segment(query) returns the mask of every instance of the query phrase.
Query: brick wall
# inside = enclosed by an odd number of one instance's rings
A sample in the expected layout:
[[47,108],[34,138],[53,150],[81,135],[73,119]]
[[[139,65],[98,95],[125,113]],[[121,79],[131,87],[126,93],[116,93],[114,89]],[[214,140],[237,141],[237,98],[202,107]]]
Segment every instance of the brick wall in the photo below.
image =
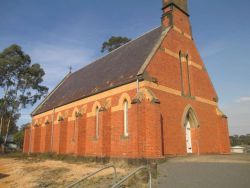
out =
[[23,152],[25,153],[29,153],[30,144],[30,140],[31,136],[30,131],[31,129],[30,128],[26,128],[24,133],[24,137]]
[[[186,153],[185,125],[181,122],[185,107],[191,105],[195,112],[200,125],[200,128],[192,128],[192,138],[193,152],[205,154],[208,153],[229,153],[229,138],[227,124],[226,120],[216,113],[218,107],[216,103],[217,96],[208,74],[193,40],[188,34],[192,34],[188,31],[189,25],[181,24],[178,20],[184,20],[189,18],[178,10],[173,14],[176,20],[175,24],[163,41],[160,47],[152,59],[151,62],[147,68],[147,72],[153,77],[157,78],[159,85],[174,89],[180,93],[180,96],[173,93],[168,95],[165,91],[154,90],[154,92],[161,102],[160,107],[163,121],[164,151],[164,155],[185,155]],[[198,99],[202,98],[202,102]],[[185,23],[190,23],[185,21]]]
[[[109,156],[114,157],[137,158],[147,157],[148,158],[158,158],[162,156],[161,121],[159,104],[153,104],[149,101],[145,99],[139,104],[130,105],[128,113],[129,129],[129,137],[124,136],[123,119],[123,109],[112,112],[110,108],[103,111],[99,112],[99,135],[97,139],[95,135],[96,117],[97,116],[87,117],[87,113],[91,113],[92,108],[93,102],[88,105],[87,112],[80,117],[73,120],[70,117],[66,118],[62,121],[55,120],[53,128],[52,123],[45,125],[45,122],[41,122],[46,118],[40,118],[41,125],[37,127],[32,126],[32,132],[34,135],[32,138],[32,143],[33,147],[31,151],[33,153],[51,152],[51,135],[53,131],[52,153],[53,152],[60,154],[72,154],[84,156],[95,156],[104,157]],[[24,150],[27,154],[30,135],[27,128],[25,138],[25,144],[27,145]],[[119,105],[119,101],[122,94],[112,97],[113,106]],[[130,101],[135,95],[135,90],[129,92]],[[59,113],[57,113],[53,116],[57,117]],[[72,109],[66,111],[72,112]]]

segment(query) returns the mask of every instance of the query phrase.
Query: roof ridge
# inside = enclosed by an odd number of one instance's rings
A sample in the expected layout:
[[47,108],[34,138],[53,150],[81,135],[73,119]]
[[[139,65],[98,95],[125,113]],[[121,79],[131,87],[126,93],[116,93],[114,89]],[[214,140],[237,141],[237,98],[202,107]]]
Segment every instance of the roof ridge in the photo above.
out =
[[155,28],[140,35],[136,38],[119,47],[115,49],[107,54],[105,54],[102,56],[96,59],[90,63],[76,71],[72,73],[72,74],[76,73],[89,66],[106,57],[110,55],[124,47],[134,42],[139,39],[155,30],[159,29],[159,28],[163,26],[157,26],[159,27],[155,27]]

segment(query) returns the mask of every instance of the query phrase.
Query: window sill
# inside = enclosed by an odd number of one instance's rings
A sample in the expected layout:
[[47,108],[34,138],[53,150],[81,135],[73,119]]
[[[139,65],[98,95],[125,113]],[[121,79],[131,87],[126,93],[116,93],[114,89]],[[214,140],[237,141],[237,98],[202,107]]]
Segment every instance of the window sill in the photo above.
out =
[[92,141],[98,141],[99,138],[98,137],[94,137],[93,136]]
[[121,135],[121,137],[119,137],[123,140],[125,140],[129,139],[129,136]]

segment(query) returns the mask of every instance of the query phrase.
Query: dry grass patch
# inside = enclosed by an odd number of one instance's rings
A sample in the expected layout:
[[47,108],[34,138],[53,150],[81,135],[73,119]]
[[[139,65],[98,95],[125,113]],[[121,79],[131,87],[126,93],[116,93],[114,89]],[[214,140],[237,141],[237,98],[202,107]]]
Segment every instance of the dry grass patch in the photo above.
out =
[[[74,164],[61,161],[47,160],[41,160],[27,159],[23,160],[10,158],[11,159],[4,158],[0,158],[0,174],[7,174],[8,176],[0,179],[0,187],[14,187],[12,188],[23,187],[27,188],[32,187],[64,187],[70,184],[75,181],[80,179],[86,175],[95,171],[104,166],[103,165],[94,163],[82,163],[78,162]],[[108,182],[112,183],[113,173],[112,169],[108,169],[96,175],[92,180],[92,178],[88,181],[90,185],[92,183],[96,184],[101,183],[104,178],[106,181],[106,186]],[[118,175],[121,177],[125,175],[129,169],[117,168]]]

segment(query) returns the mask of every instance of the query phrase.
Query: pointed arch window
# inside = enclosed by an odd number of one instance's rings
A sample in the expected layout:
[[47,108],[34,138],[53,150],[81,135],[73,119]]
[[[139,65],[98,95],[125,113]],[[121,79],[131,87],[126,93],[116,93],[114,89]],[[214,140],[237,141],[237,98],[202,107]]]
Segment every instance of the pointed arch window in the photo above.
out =
[[96,109],[95,113],[96,111],[96,131],[95,129],[96,135],[95,135],[97,139],[99,136],[99,108],[97,105]]
[[124,113],[123,117],[124,116],[123,120],[124,118],[124,136],[128,137],[127,136],[129,135],[128,130],[128,102],[126,99],[123,104],[123,109]]

